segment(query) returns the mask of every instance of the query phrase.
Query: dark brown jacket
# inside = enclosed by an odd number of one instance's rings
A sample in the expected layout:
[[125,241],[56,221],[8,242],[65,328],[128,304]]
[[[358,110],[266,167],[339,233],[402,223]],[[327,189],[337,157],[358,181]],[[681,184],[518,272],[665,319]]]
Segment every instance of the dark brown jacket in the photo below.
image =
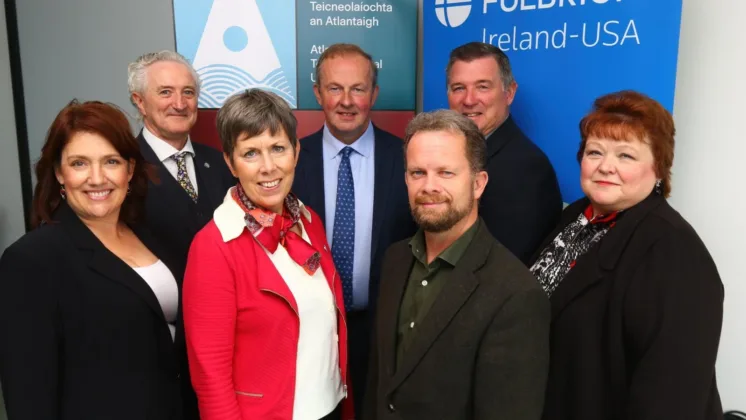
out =
[[540,419],[548,364],[549,304],[547,297],[522,263],[494,239],[483,222],[465,254],[457,264],[420,326],[417,334],[399,366],[395,367],[398,310],[414,258],[406,239],[389,247],[383,263],[379,298],[363,420],[402,419],[454,420],[479,419],[533,420]]

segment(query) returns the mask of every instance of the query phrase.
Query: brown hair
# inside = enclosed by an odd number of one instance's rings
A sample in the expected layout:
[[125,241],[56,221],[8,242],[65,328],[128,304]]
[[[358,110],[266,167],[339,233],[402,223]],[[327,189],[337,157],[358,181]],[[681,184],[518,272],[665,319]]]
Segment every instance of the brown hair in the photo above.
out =
[[140,151],[138,142],[131,132],[130,124],[123,112],[116,106],[96,101],[80,103],[74,99],[60,111],[48,130],[45,142],[41,151],[41,156],[35,166],[37,183],[32,204],[31,224],[35,228],[43,222],[47,223],[51,222],[53,213],[61,203],[60,186],[55,174],[55,169],[59,168],[63,150],[75,134],[83,132],[97,134],[109,141],[121,156],[128,161],[134,160],[135,164],[133,176],[130,182],[130,192],[122,205],[119,219],[128,223],[135,223],[140,220],[144,213],[144,203],[149,178],[155,180],[153,167],[146,163]]
[[471,42],[453,49],[450,54],[449,61],[446,68],[446,80],[447,86],[450,82],[450,75],[453,65],[458,61],[468,62],[487,57],[492,57],[496,62],[498,66],[503,87],[507,90],[515,81],[508,56],[501,50],[493,45],[480,42]]
[[232,161],[232,155],[239,137],[245,134],[250,138],[260,135],[267,130],[273,136],[283,132],[288,137],[294,152],[297,146],[297,136],[296,132],[297,120],[287,102],[276,94],[257,88],[253,88],[234,95],[228,98],[218,112],[216,126],[222,143],[223,151]]
[[367,53],[361,48],[355,44],[337,43],[326,48],[317,61],[315,71],[315,84],[320,86],[321,66],[324,61],[341,56],[356,55],[360,56],[369,61],[371,78],[371,88],[373,88],[377,85],[378,69],[373,60],[371,55]]
[[594,102],[592,111],[583,118],[580,123],[581,142],[576,158],[581,162],[588,137],[594,137],[612,139],[618,141],[629,141],[636,140],[644,142],[650,145],[654,159],[654,167],[656,175],[661,181],[661,192],[664,197],[669,197],[671,190],[671,169],[674,157],[675,135],[675,128],[672,116],[660,103],[640,92],[626,90],[605,95],[597,98]]
[[432,132],[445,131],[461,135],[465,137],[465,148],[466,156],[469,162],[472,173],[476,174],[484,169],[486,162],[486,142],[484,137],[474,122],[470,119],[457,112],[443,109],[431,112],[423,112],[419,114],[407,124],[404,142],[404,154],[406,163],[406,151],[409,143],[414,135],[420,132]]

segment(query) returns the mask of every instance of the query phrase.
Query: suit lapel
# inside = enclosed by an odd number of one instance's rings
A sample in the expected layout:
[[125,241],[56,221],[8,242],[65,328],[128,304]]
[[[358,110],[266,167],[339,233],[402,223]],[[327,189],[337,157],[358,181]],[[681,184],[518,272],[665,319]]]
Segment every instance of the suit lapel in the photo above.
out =
[[393,170],[394,163],[387,152],[387,144],[383,141],[376,141],[377,137],[382,136],[378,128],[374,127],[374,202],[372,226],[371,250],[371,261],[375,261],[375,253],[378,248],[378,243],[387,212],[386,208],[389,202],[388,197],[391,190],[390,186],[393,185],[392,176],[403,176],[403,174],[395,174]]
[[[487,231],[483,221],[482,221],[477,233],[462,258],[451,273],[426,316],[421,323],[409,349],[401,360],[401,365],[397,367],[392,383],[392,389],[397,387],[409,376],[429,349],[459,311],[478,287],[479,283],[476,273],[486,262],[494,240]],[[409,274],[409,270],[406,271],[404,283]],[[393,330],[397,332],[397,325],[393,325]]]
[[302,173],[295,175],[303,177],[299,181],[306,185],[306,187],[298,189],[309,192],[304,199],[303,203],[313,209],[319,216],[324,226],[326,222],[325,209],[324,166],[322,144],[323,128],[311,136],[302,141],[300,145],[305,151],[302,164],[303,169]]
[[[575,266],[566,275],[551,297],[552,319],[556,318],[575,298],[604,278],[607,273],[613,271],[638,225],[650,212],[666,200],[661,197],[652,193],[649,197],[623,214],[614,227],[610,229],[600,242],[577,260]],[[551,237],[550,241],[586,208],[589,202],[585,199],[571,205],[574,211],[565,218],[561,228],[557,228]]]
[[487,157],[488,159],[498,153],[508,142],[514,135],[514,131],[518,129],[518,127],[509,115],[506,120],[486,139],[487,147]]
[[396,365],[398,325],[398,315],[405,288],[414,259],[408,245],[402,241],[389,253],[391,260],[384,267],[381,276],[379,308],[385,308],[385,310],[378,310],[378,323],[377,328],[381,351],[380,356],[381,364],[385,367],[385,371],[391,376],[396,370]]
[[197,179],[198,189],[198,202],[201,207],[208,209],[214,209],[224,200],[225,191],[221,191],[222,185],[219,172],[214,166],[218,164],[217,162],[210,162],[205,159],[205,154],[200,152],[195,148],[194,162]]
[[143,279],[130,267],[107,249],[73,212],[67,204],[63,203],[56,213],[56,217],[71,238],[75,245],[89,255],[87,263],[90,268],[104,277],[127,288],[144,301],[153,311],[158,318],[166,322],[162,309],[153,291]]

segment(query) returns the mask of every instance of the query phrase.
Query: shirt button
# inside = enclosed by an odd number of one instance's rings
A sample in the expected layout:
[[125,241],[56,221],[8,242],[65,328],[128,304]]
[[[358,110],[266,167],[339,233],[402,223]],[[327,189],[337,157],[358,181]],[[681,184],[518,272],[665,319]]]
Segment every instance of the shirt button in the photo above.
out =
[[410,329],[414,328],[415,324],[415,322],[411,322],[410,325]]
[[390,412],[395,412],[395,407],[393,403],[389,403],[388,408]]
[[426,286],[428,285],[428,281],[426,280],[424,280],[421,282],[422,286]]

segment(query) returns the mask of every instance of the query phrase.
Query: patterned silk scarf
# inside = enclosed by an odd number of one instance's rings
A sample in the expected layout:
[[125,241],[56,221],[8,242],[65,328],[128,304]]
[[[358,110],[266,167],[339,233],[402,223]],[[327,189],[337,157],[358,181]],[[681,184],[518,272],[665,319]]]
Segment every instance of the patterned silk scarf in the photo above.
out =
[[233,200],[241,207],[245,214],[244,219],[249,232],[273,255],[279,244],[283,245],[292,259],[303,268],[309,275],[313,275],[320,265],[320,254],[299,235],[290,230],[300,220],[301,212],[299,201],[295,195],[291,193],[285,198],[282,216],[257,206],[249,199],[239,182],[232,192]]
[[566,226],[542,252],[537,260],[530,269],[546,293],[550,297],[571,269],[575,266],[576,260],[586,253],[603,238],[614,225],[622,213],[618,212],[593,217],[593,208],[589,205],[584,212],[580,214],[576,220]]

